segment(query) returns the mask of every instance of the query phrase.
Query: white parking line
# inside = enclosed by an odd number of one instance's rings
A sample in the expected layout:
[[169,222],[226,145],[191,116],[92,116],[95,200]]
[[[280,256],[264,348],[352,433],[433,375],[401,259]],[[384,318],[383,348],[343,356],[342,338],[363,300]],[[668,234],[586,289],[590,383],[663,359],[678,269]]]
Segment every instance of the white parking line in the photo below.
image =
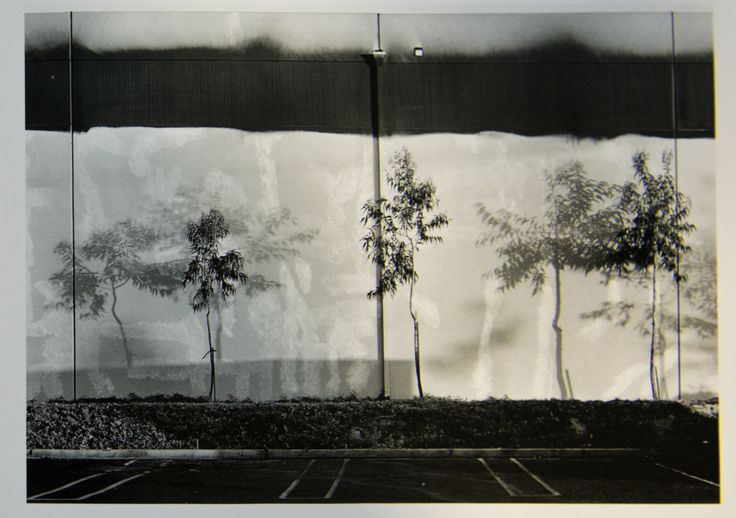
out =
[[663,468],[677,473],[695,480],[701,481],[702,482],[716,487],[720,487],[719,484],[711,481],[676,469],[669,466],[664,465],[660,463],[654,463],[656,465]]
[[335,479],[331,485],[325,496],[303,497],[289,497],[292,491],[296,488],[317,460],[313,458],[302,472],[279,497],[279,499],[284,500],[288,499],[295,500],[308,500],[319,499],[328,500],[332,498],[336,490],[339,485],[346,470],[347,465],[350,459],[344,459]]
[[55,493],[76,485],[86,481],[107,474],[105,473],[97,473],[92,475],[76,480],[64,485],[54,489],[38,494],[32,496],[27,499],[29,500],[35,500],[47,495]]
[[499,484],[505,490],[509,496],[521,496],[515,492],[513,486],[509,485],[502,479],[491,469],[483,458],[478,458],[478,460]]
[[146,472],[129,477],[104,488],[94,492],[75,499],[75,500],[80,501],[102,494],[135,479],[142,477],[149,473],[147,470]]
[[107,474],[109,472],[99,473],[77,480],[65,485],[43,493],[32,496],[28,500],[44,501],[49,502],[78,501],[82,501],[104,493],[133,480],[141,477],[149,473],[147,470],[146,472],[132,476],[114,483],[99,490],[84,495],[80,497],[70,498],[43,498],[44,496],[59,492],[70,487],[72,487],[85,481]]
[[302,479],[315,463],[317,459],[312,459],[301,473],[298,478],[293,481],[289,486],[279,497],[279,499],[286,499],[291,492],[295,489]]
[[[515,463],[518,466],[526,473],[538,483],[548,491],[551,495],[556,496],[560,496],[560,493],[553,489],[540,478],[525,467],[521,462],[514,458],[510,458],[511,462]],[[536,496],[534,495],[527,495],[530,496]]]
[[330,488],[328,492],[323,499],[331,499],[337,488],[346,469],[347,464],[350,459],[345,459],[337,476],[337,477]]

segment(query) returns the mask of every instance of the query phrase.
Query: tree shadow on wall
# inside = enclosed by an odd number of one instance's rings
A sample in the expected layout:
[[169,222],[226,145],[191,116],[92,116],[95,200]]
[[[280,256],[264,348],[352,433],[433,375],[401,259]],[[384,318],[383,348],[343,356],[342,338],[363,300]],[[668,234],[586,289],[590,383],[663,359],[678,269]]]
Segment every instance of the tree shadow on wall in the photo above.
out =
[[[665,285],[664,289],[657,290],[657,314],[653,314],[651,301],[628,297],[617,300],[609,300],[602,303],[596,308],[579,316],[585,320],[601,320],[622,327],[632,327],[644,337],[651,339],[652,335],[651,321],[654,317],[660,324],[656,329],[654,354],[657,368],[656,376],[661,394],[666,398],[670,396],[665,375],[664,353],[671,345],[667,340],[667,332],[683,335],[685,331],[693,331],[689,339],[700,338],[701,344],[685,344],[689,347],[709,348],[707,344],[715,339],[717,332],[717,266],[715,254],[704,249],[691,249],[683,254],[680,264],[680,271],[687,281],[683,286],[681,292],[680,318],[678,319],[676,288],[673,284]],[[650,280],[647,272],[631,272],[618,276],[624,283],[644,291],[649,288]],[[604,283],[610,282],[612,278],[605,278]]]
[[[194,195],[173,197],[170,206],[160,206],[141,222],[130,220],[118,222],[106,229],[96,230],[86,239],[73,248],[69,241],[60,241],[53,250],[61,262],[61,268],[50,276],[49,281],[56,291],[57,301],[50,306],[76,314],[78,320],[100,319],[109,311],[118,328],[126,366],[130,370],[136,356],[131,347],[124,320],[119,313],[119,304],[125,285],[156,296],[177,298],[182,288],[182,279],[189,255],[186,246],[186,224],[198,215],[196,211],[203,202],[194,200]],[[246,263],[252,266],[300,256],[299,247],[312,241],[319,233],[317,229],[298,230],[298,220],[285,208],[266,211],[238,208],[223,210],[231,223],[233,237],[244,254]],[[261,273],[251,272],[244,288],[245,295],[251,296],[273,288],[282,287],[280,283]],[[215,328],[215,341],[219,353],[223,332],[222,318],[217,317]],[[219,316],[226,304],[218,300],[212,306]],[[169,258],[162,261],[145,261],[144,256]]]
[[[302,228],[297,217],[288,208],[258,209],[224,202],[222,193],[203,195],[191,188],[180,188],[169,199],[151,212],[150,223],[163,238],[163,245],[183,257],[189,257],[186,234],[187,222],[197,220],[202,214],[216,207],[222,214],[230,227],[229,240],[243,255],[248,280],[243,287],[243,291],[248,298],[268,290],[282,288],[283,285],[266,272],[270,263],[302,257],[301,249],[312,242],[321,233],[315,228]],[[215,314],[214,339],[217,358],[222,359],[222,337],[224,330],[221,313],[230,304],[215,297],[212,307]]]
[[555,337],[555,373],[561,399],[572,397],[572,385],[563,361],[563,330],[561,324],[563,297],[563,273],[570,271],[581,271],[586,274],[598,270],[618,229],[617,224],[619,217],[616,198],[621,190],[619,186],[592,178],[580,161],[570,161],[544,173],[545,190],[542,215],[518,214],[504,208],[490,209],[480,202],[475,205],[478,215],[486,228],[476,242],[477,246],[493,245],[502,263],[484,276],[494,276],[500,280],[499,291],[505,292],[527,282],[532,285],[532,295],[539,294],[546,283],[551,281],[554,291],[554,312],[552,327]]
[[145,253],[153,251],[161,240],[160,236],[146,225],[127,220],[115,224],[107,229],[94,231],[86,240],[74,247],[67,241],[60,241],[53,250],[61,260],[61,269],[51,275],[49,279],[59,298],[54,307],[72,312],[80,319],[99,319],[108,309],[116,323],[121,337],[125,363],[128,368],[132,366],[135,355],[130,348],[123,321],[117,311],[121,290],[124,286],[129,285],[137,289],[160,297],[175,296],[180,286],[184,263],[180,260],[161,262],[146,262],[140,257]]

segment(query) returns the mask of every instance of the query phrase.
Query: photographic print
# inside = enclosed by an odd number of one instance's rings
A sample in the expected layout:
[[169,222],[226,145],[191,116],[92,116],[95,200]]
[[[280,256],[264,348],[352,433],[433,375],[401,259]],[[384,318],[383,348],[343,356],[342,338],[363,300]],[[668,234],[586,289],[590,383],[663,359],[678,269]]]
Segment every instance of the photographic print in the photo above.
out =
[[156,504],[603,503],[720,504],[720,477],[714,53],[712,12],[508,13],[104,12],[72,11],[25,14],[26,276],[26,498],[29,505],[81,503]]

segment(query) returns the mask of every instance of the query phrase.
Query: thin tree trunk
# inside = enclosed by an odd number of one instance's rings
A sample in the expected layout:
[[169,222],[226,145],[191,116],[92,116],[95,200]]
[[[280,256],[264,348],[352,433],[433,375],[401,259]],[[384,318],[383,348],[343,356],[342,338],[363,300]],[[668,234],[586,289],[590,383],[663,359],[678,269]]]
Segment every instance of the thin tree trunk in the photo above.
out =
[[650,382],[653,399],[659,399],[659,394],[657,388],[657,384],[655,368],[655,349],[657,330],[656,318],[657,298],[657,267],[656,261],[652,268],[652,296],[651,319],[651,335],[649,357]]
[[116,321],[118,325],[122,339],[125,356],[126,364],[129,369],[132,365],[133,357],[132,353],[129,349],[125,332],[123,324],[116,312],[117,298],[115,283],[111,283],[111,289],[113,301],[111,307],[111,313]]
[[414,342],[415,346],[414,350],[416,374],[419,394],[420,398],[424,397],[421,378],[420,353],[419,344],[419,322],[415,320],[414,323]]
[[657,297],[658,305],[657,311],[658,313],[658,322],[657,341],[655,352],[657,363],[658,394],[660,399],[669,399],[669,395],[666,378],[666,355],[667,342],[666,335],[667,329],[664,311],[665,305],[663,301],[663,294],[662,283],[658,283]]
[[207,308],[206,319],[208,338],[209,349],[208,353],[210,358],[210,381],[209,398],[212,402],[216,400],[215,362],[214,350],[212,346],[211,329],[210,318],[210,308],[208,304]]
[[563,344],[562,329],[559,324],[561,313],[561,289],[560,268],[554,266],[555,278],[555,310],[552,322],[552,327],[555,333],[556,339],[556,375],[561,397],[563,400],[568,399],[568,395],[564,377],[563,360]]
[[222,309],[221,304],[219,298],[215,298],[214,305],[214,310],[217,317],[215,329],[215,334],[214,343],[216,354],[217,359],[221,361],[222,355],[222,333],[223,329],[222,322]]
[[424,395],[421,380],[420,354],[419,323],[416,313],[413,308],[414,277],[410,281],[410,287],[409,306],[411,317],[413,321],[413,333],[414,355],[415,368],[419,397],[423,399]]

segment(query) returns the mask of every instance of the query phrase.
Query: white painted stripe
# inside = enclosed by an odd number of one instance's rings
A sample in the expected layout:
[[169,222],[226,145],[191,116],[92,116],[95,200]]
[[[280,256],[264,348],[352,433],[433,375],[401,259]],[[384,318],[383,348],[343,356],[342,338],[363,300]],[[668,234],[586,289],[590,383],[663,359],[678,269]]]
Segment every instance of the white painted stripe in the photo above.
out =
[[654,463],[658,466],[663,468],[677,473],[695,480],[701,481],[702,482],[716,487],[720,487],[719,484],[711,481],[676,469],[659,463]]
[[149,473],[147,470],[146,472],[132,476],[117,482],[100,490],[82,496],[74,500],[80,501],[102,494],[113,489],[133,480],[144,476]]
[[[556,496],[560,496],[560,493],[553,489],[540,478],[529,470],[520,462],[514,458],[510,458],[510,460],[522,469],[526,473],[538,483],[548,491],[551,495]],[[527,496],[532,496],[531,494]]]
[[126,466],[126,467],[131,465],[137,462],[137,460],[131,460],[127,462],[123,465],[125,466]]
[[279,497],[279,499],[286,499],[291,492],[295,489],[302,479],[311,468],[316,461],[316,459],[312,459],[301,473],[298,478],[293,481],[289,486]]
[[499,477],[488,465],[483,458],[478,458],[478,460],[485,468],[497,482],[501,485],[508,495],[513,496],[519,496],[513,489],[513,488]]
[[341,468],[335,480],[330,488],[328,492],[323,499],[331,499],[335,492],[339,484],[346,469],[347,464],[350,459],[345,459],[342,464]]
[[74,481],[54,489],[38,494],[32,496],[27,499],[29,500],[35,500],[47,495],[58,492],[86,481],[107,474],[105,473],[97,473]]

